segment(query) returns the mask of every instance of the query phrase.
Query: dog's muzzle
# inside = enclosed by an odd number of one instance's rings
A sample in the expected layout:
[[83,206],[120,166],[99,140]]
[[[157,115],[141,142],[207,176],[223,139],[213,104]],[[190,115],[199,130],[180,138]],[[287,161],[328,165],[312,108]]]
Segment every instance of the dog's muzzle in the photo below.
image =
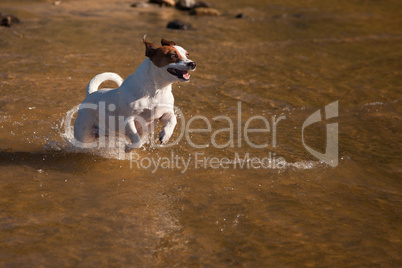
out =
[[167,71],[171,74],[182,80],[187,81],[189,80],[190,76],[188,72],[189,71],[183,70],[181,70],[173,68],[168,68]]
[[171,74],[182,80],[187,81],[189,81],[190,77],[190,75],[188,71],[194,71],[196,67],[196,63],[194,62],[190,62],[186,64],[187,66],[187,70],[183,70],[172,68],[168,68],[167,71]]
[[191,62],[187,63],[187,65],[191,70],[195,70],[196,66],[196,63],[194,62]]

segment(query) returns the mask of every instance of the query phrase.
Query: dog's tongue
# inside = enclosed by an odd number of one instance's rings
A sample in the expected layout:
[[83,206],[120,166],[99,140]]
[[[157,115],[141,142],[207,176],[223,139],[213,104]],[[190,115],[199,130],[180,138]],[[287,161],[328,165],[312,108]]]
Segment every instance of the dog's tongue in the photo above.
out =
[[188,72],[184,72],[183,74],[183,78],[188,79],[189,79],[190,76]]

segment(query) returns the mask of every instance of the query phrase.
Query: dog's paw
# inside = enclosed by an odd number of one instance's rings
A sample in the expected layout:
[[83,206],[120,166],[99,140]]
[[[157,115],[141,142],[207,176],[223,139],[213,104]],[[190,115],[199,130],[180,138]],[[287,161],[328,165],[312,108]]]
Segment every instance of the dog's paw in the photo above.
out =
[[160,132],[159,136],[159,140],[161,143],[162,144],[166,144],[169,140],[172,134],[173,133],[169,133],[164,129]]
[[126,144],[125,147],[125,152],[128,153],[134,150],[135,149],[137,149],[141,147],[142,145],[142,143],[140,142],[138,142],[134,144]]

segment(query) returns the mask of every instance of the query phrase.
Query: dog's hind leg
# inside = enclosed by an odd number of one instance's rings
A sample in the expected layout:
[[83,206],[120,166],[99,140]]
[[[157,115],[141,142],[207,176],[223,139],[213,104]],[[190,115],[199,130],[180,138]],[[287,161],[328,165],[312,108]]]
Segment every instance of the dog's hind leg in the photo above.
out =
[[95,141],[99,134],[98,133],[94,127],[95,126],[84,126],[82,127],[75,127],[74,130],[74,137],[78,142],[86,144],[87,143],[91,143]]
[[98,133],[99,132],[94,123],[91,124],[91,120],[93,122],[89,116],[84,116],[87,114],[80,114],[80,110],[76,120],[74,124],[74,138],[75,138],[77,142],[77,146],[85,148],[88,145],[96,140]]

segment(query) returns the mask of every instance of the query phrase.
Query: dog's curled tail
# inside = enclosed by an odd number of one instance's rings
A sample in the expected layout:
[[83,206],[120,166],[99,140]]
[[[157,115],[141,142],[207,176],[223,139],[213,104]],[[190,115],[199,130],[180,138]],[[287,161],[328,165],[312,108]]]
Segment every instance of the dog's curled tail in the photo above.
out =
[[118,74],[109,72],[104,72],[106,73],[99,74],[97,75],[88,83],[86,91],[87,92],[87,96],[94,92],[98,90],[99,85],[106,81],[111,81],[115,82],[118,86],[119,88],[123,81],[124,81]]

